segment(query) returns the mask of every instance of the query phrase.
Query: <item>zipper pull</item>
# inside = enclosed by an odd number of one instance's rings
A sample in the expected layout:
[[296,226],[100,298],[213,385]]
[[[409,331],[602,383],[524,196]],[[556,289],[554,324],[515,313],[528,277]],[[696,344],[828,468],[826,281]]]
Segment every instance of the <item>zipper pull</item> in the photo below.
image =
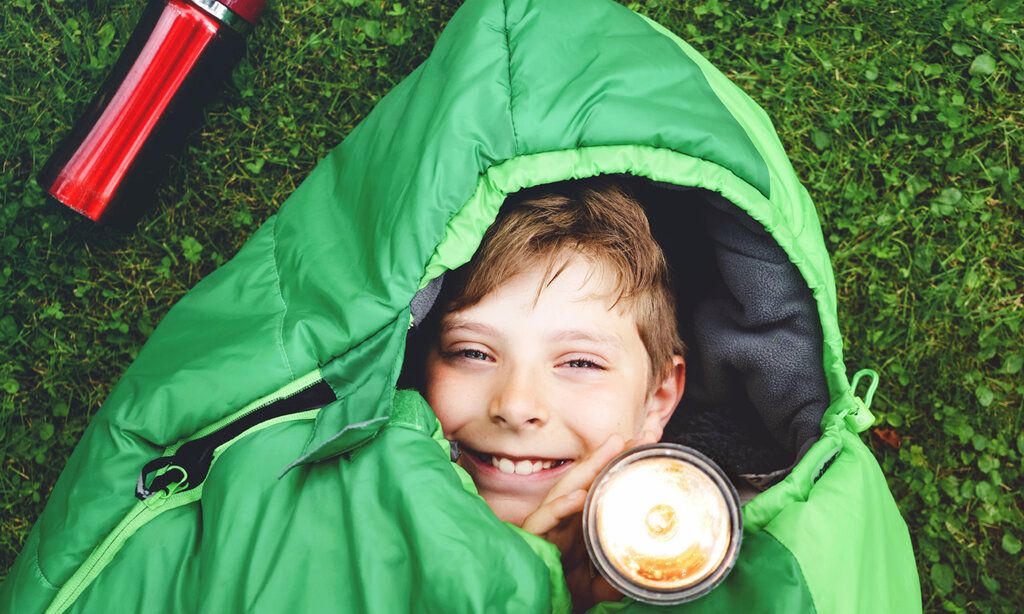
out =
[[[166,489],[172,494],[180,490],[187,485],[188,477],[188,471],[174,462],[178,460],[172,455],[155,459],[149,462],[142,468],[136,485],[135,496],[140,500],[144,501],[150,497]],[[145,485],[150,474],[156,474],[149,486]]]

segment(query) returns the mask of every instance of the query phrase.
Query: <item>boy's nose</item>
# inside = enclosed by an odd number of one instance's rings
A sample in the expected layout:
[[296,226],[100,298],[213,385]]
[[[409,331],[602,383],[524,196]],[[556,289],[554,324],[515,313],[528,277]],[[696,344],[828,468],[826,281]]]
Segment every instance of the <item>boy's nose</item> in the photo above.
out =
[[540,427],[548,421],[548,412],[541,398],[535,382],[525,374],[517,373],[509,376],[505,381],[499,393],[494,397],[489,412],[492,421],[504,427],[517,430]]

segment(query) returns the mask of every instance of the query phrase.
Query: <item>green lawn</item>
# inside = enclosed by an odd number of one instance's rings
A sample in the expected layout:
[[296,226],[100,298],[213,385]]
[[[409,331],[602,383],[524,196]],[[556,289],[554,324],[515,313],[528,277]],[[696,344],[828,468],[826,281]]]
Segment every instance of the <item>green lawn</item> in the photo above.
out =
[[[1024,442],[1021,425],[1024,393],[1024,191],[1021,187],[1024,67],[1021,1],[984,2],[677,2],[666,0],[630,4],[686,38],[766,109],[818,207],[836,273],[849,371],[871,366],[883,376],[873,407],[880,421],[868,436],[911,528],[929,611],[1016,611],[1024,601],[1022,569]],[[10,566],[72,448],[89,420],[165,312],[197,281],[231,257],[331,147],[340,141],[385,93],[424,58],[454,7],[427,2],[273,0],[244,61],[158,192],[159,202],[130,236],[104,232],[44,204],[34,176],[106,74],[138,17],[143,0],[4,0],[0,5],[0,350],[0,575]]]

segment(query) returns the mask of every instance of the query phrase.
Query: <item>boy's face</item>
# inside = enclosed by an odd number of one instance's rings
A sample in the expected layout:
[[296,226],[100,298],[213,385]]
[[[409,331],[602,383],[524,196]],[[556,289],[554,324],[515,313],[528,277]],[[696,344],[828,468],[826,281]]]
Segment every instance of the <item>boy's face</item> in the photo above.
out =
[[447,438],[459,442],[463,453],[458,463],[470,474],[481,494],[499,518],[518,525],[541,504],[551,487],[579,460],[585,458],[616,432],[627,440],[646,429],[659,436],[682,392],[680,378],[678,393],[671,399],[648,393],[650,364],[632,313],[619,306],[609,309],[612,299],[598,270],[582,256],[572,256],[562,273],[535,298],[545,270],[537,265],[508,281],[469,308],[449,314],[442,323],[438,340],[427,356],[425,397],[436,413]]

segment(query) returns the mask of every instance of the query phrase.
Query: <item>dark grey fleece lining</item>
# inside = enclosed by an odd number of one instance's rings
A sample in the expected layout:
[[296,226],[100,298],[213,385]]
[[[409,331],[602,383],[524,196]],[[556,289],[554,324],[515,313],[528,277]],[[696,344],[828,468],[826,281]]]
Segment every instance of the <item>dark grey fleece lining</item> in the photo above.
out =
[[[646,207],[654,234],[664,250],[671,269],[680,320],[680,332],[687,345],[687,383],[684,397],[664,437],[704,452],[734,478],[742,478],[761,489],[786,475],[789,469],[820,436],[820,422],[829,398],[822,361],[822,334],[815,301],[802,276],[777,243],[755,220],[716,193],[654,182],[624,174],[616,177]],[[411,334],[400,386],[422,387],[422,366],[431,326],[417,327]],[[421,323],[429,310],[436,319],[437,309],[431,310],[441,282],[437,279],[414,298],[414,322]]]
[[[706,299],[699,304],[693,316],[707,393],[716,398],[727,399],[742,387],[775,439],[789,450],[801,452],[805,444],[820,437],[820,418],[828,404],[828,393],[822,361],[822,335],[816,304],[805,281],[777,243],[760,226],[755,233],[746,224],[736,223],[737,209],[722,199],[718,201],[730,209],[725,213],[714,200],[705,215],[707,229],[716,244],[716,256],[729,296]],[[736,381],[737,371],[743,381]]]
[[412,317],[412,326],[419,326],[431,310],[441,290],[443,279],[443,274],[429,281],[427,285],[418,291],[414,296],[411,302],[410,309]]
[[636,194],[647,206],[656,235],[664,247],[672,269],[684,339],[687,346],[687,390],[670,426],[671,439],[703,451],[733,476],[755,474],[751,481],[763,486],[779,480],[820,435],[820,419],[828,405],[829,396],[822,361],[822,334],[816,304],[804,279],[774,239],[752,218],[716,193],[647,182],[645,187],[632,180]]

